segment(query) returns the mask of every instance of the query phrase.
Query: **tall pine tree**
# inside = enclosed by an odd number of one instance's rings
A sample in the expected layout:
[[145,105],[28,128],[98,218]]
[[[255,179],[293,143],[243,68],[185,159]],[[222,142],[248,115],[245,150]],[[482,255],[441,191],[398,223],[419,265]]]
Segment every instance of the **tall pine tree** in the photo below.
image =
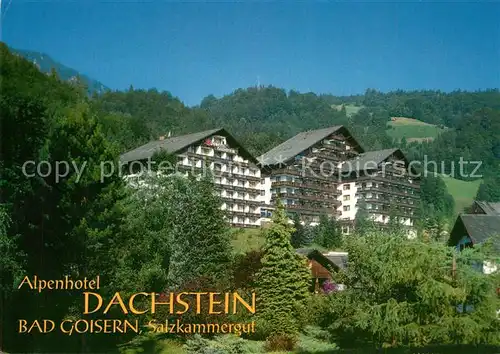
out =
[[309,290],[311,275],[306,265],[307,261],[296,253],[290,242],[290,236],[294,229],[289,224],[282,204],[279,201],[273,215],[272,224],[266,231],[266,242],[263,250],[262,267],[257,276],[257,316],[260,328],[264,335],[296,335],[299,329],[298,316],[310,295]]

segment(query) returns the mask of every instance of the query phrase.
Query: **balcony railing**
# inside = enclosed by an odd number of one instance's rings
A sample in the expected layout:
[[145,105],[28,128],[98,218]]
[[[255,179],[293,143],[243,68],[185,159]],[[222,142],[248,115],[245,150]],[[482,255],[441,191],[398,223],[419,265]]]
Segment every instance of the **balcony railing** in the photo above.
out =
[[333,208],[325,208],[315,207],[303,205],[296,205],[291,204],[293,205],[285,205],[285,208],[289,210],[300,211],[306,211],[310,213],[320,215],[320,214],[335,215],[340,215],[340,212]]
[[287,186],[293,187],[296,188],[307,189],[316,190],[326,192],[337,195],[341,195],[341,192],[337,190],[337,186],[336,185],[332,186],[321,186],[313,184],[300,182],[286,181],[275,181],[277,182],[272,182],[272,187]]
[[358,190],[359,191],[366,192],[371,191],[378,192],[386,194],[391,194],[403,196],[409,198],[418,199],[421,197],[417,194],[413,194],[408,191],[403,191],[392,188],[381,186],[376,187],[372,186],[368,187],[357,186]]
[[231,153],[237,155],[238,153],[237,149],[228,147],[223,145],[213,145],[213,147],[214,149],[219,151]]
[[[397,204],[399,206],[403,206],[414,209],[418,207],[418,204],[413,204],[402,201],[388,199],[386,198],[363,198],[363,202],[364,201],[368,203],[374,203],[386,205],[393,205]],[[359,206],[359,201],[357,203]]]
[[332,205],[341,205],[341,202],[336,199],[337,198],[333,196],[323,195],[307,195],[299,193],[277,193],[279,194],[274,193],[272,196],[272,199],[276,199],[278,195],[280,199],[285,199],[283,198],[290,199],[298,199],[307,200],[320,201],[331,204]]
[[407,180],[403,179],[399,177],[389,176],[390,175],[382,176],[377,175],[375,176],[366,176],[356,177],[349,179],[353,182],[356,181],[363,181],[367,180],[372,181],[378,181],[386,183],[384,184],[395,185],[404,185],[410,187],[411,187],[415,190],[420,189],[420,185],[417,183],[411,183]]

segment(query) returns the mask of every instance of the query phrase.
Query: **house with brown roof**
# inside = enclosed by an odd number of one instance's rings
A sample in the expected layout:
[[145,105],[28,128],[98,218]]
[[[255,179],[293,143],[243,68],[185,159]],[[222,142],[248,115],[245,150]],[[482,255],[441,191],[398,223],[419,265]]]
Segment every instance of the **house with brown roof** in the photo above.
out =
[[[331,252],[323,253],[315,249],[305,248],[300,248],[295,251],[308,259],[308,264],[311,271],[312,283],[312,288],[318,293],[325,283],[325,282],[332,282],[332,273],[341,271],[347,269],[347,264],[348,256],[347,252]],[[337,284],[337,290],[343,290],[344,286],[341,284]]]
[[[495,213],[496,207],[499,203],[488,203],[475,201],[472,207],[473,214],[463,214],[459,215],[450,233],[450,237],[448,243],[450,246],[454,246],[461,251],[466,248],[485,243],[491,239],[494,253],[500,256],[500,214]],[[483,266],[483,272],[487,274],[497,271],[497,265],[491,262],[486,262]]]

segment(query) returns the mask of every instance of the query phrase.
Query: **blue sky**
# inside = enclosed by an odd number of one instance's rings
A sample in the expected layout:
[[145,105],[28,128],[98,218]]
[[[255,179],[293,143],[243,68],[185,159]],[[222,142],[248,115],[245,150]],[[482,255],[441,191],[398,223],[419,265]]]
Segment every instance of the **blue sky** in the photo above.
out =
[[[82,1],[78,2],[12,0],[7,12],[3,13],[2,40],[12,47],[44,52],[64,64],[99,80],[113,89],[127,89],[131,84],[136,88],[155,88],[169,91],[189,105],[196,104],[208,94],[220,96],[258,83],[309,92],[343,95],[362,93],[367,87],[386,91],[396,89],[439,89],[447,91],[458,89],[470,90],[500,87],[500,3],[420,2],[287,2],[193,2],[187,3],[160,1],[147,3]],[[3,0],[2,9],[7,7],[9,0]]]

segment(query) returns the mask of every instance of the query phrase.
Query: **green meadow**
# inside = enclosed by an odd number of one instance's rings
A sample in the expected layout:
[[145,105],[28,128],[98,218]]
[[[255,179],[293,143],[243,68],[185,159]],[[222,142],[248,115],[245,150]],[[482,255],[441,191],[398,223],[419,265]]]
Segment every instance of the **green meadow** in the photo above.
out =
[[441,127],[431,124],[426,123],[416,119],[400,117],[393,117],[387,124],[387,133],[392,139],[400,140],[404,137],[408,142],[417,141],[431,140],[437,137],[437,136],[448,129],[445,127]]

